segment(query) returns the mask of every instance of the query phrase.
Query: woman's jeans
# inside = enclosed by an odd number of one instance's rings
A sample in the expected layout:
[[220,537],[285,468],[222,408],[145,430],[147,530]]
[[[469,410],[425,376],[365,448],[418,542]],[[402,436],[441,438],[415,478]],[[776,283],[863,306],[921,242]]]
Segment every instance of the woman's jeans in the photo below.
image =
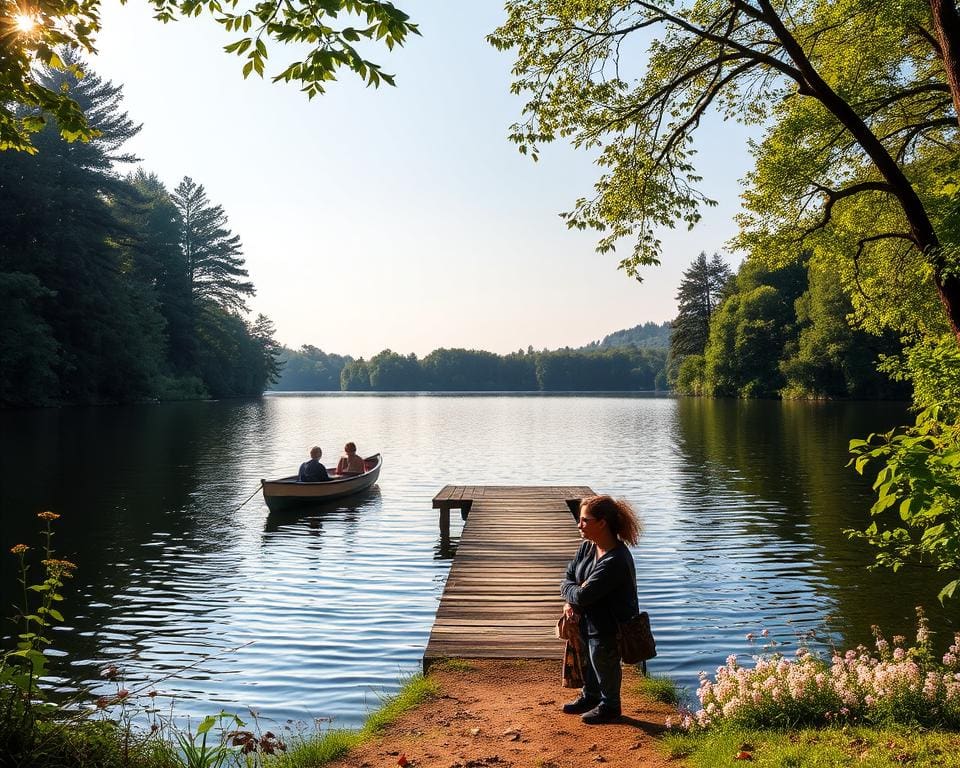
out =
[[621,662],[616,636],[588,637],[586,633],[586,621],[580,620],[581,636],[588,651],[588,657],[585,661],[583,673],[584,683],[581,695],[586,699],[599,702],[603,708],[619,714],[621,710],[620,690],[622,677]]

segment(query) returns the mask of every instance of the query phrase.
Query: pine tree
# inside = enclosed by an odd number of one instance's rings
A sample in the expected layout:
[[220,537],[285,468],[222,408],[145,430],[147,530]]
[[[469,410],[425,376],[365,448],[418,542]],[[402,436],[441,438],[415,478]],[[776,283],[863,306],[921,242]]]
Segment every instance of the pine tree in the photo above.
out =
[[[118,213],[130,188],[115,170],[117,164],[134,160],[122,147],[139,129],[122,109],[122,89],[92,73],[79,81],[66,73],[47,70],[42,76],[50,89],[65,89],[83,106],[99,134],[89,142],[65,142],[52,119],[36,137],[37,155],[0,151],[0,268],[11,306],[20,306],[17,335],[7,339],[0,365],[0,378],[4,382],[31,359],[32,370],[44,372],[30,389],[29,402],[90,402],[130,400],[149,395],[152,381],[163,361],[163,322],[133,275],[124,251],[133,233]],[[23,346],[32,343],[23,323],[29,323],[53,339],[40,358],[25,356]]]
[[210,301],[227,310],[238,312],[246,309],[245,298],[254,294],[253,284],[247,280],[248,273],[244,266],[240,237],[229,231],[227,217],[221,206],[211,204],[202,185],[198,185],[189,176],[184,178],[173,193],[173,200],[182,220],[181,245],[194,304]]
[[708,260],[705,252],[701,252],[684,273],[676,298],[678,302],[678,315],[674,321],[670,344],[671,354],[675,361],[692,354],[703,354],[709,335],[710,319],[724,296],[724,292],[732,277],[732,271],[720,255],[716,253]]

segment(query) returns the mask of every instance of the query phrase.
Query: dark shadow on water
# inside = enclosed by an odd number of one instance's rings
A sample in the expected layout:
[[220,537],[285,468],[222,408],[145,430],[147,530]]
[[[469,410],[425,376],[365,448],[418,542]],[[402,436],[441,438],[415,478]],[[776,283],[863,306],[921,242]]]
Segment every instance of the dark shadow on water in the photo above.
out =
[[460,538],[459,536],[452,536],[448,533],[440,529],[434,551],[433,559],[436,561],[443,560],[452,560],[456,553]]

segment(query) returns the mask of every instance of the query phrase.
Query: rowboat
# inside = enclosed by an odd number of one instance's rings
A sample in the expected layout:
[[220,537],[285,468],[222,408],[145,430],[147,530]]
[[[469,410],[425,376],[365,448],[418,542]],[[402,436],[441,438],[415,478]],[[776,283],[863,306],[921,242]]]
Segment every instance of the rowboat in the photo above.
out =
[[293,476],[274,480],[261,480],[264,501],[271,512],[281,511],[303,505],[342,498],[358,493],[370,487],[377,482],[382,464],[382,458],[379,453],[364,459],[364,472],[358,475],[346,476],[331,475],[331,480],[320,482],[299,482],[297,476]]

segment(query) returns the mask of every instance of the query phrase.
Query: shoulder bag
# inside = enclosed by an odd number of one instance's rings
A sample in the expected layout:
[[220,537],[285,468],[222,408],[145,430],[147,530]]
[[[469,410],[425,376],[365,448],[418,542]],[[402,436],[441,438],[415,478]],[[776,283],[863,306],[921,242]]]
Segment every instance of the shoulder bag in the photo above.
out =
[[648,613],[644,611],[639,613],[626,621],[619,623],[618,632],[618,646],[623,663],[632,664],[643,662],[656,656],[655,641],[651,629]]

